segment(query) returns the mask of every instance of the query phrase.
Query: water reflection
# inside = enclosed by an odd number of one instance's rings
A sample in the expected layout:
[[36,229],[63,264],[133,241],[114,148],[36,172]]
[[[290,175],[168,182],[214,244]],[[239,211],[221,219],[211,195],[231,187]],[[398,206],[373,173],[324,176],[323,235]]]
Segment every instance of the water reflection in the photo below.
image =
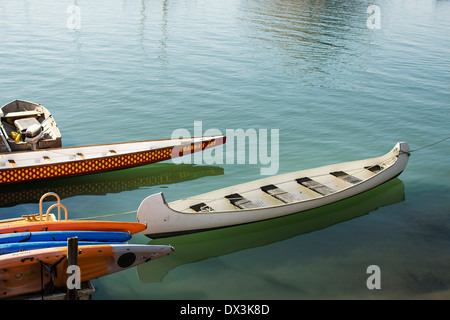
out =
[[[216,166],[200,166],[191,164],[157,163],[150,165],[122,170],[76,177],[37,182],[30,184],[8,185],[0,187],[0,207],[8,207],[28,203],[38,203],[42,195],[48,192],[55,192],[59,195],[61,199],[82,195],[105,195],[109,193],[118,193],[129,190],[133,190],[144,187],[177,183],[201,178],[207,176],[224,175],[224,169]],[[51,197],[45,201],[55,201]]]
[[137,270],[138,276],[141,282],[160,282],[167,275],[170,270],[185,264],[197,262],[213,257],[217,257],[250,248],[258,247],[281,241],[300,235],[323,229],[339,223],[371,213],[381,207],[404,201],[404,183],[398,179],[394,179],[374,189],[360,195],[324,207],[285,217],[246,225],[167,238],[152,240],[147,244],[155,245],[160,244],[170,244],[175,248],[175,252],[171,255],[148,264],[138,265]]
[[[81,26],[80,24],[79,28],[74,28],[71,30],[73,33],[73,43],[74,43],[76,47],[76,51],[75,60],[76,68],[73,70],[80,70],[82,69],[84,64],[85,64],[85,59],[83,55],[82,47],[81,32]],[[73,2],[73,6],[79,7],[78,0],[74,0]],[[82,17],[78,17],[79,20]]]
[[168,11],[168,2],[169,1],[165,0],[163,2],[162,15],[161,30],[160,51],[158,58],[161,61],[163,70],[166,71],[168,63],[167,58],[167,43],[168,39],[167,30],[168,17],[167,19]]
[[262,1],[255,0],[242,3],[241,8],[242,15],[240,19],[248,33],[247,37],[255,41],[256,46],[271,51],[275,54],[274,63],[283,64],[286,72],[295,77],[312,79],[308,74],[313,73],[318,77],[327,77],[336,74],[336,67],[342,68],[353,63],[352,58],[360,54],[354,49],[366,30],[367,8],[368,4],[360,1],[346,1],[342,0],[330,1],[319,0],[313,1],[282,0]]
[[[156,9],[156,2],[152,2],[149,7],[147,0],[141,0],[140,5],[139,11],[138,36],[138,41],[143,53],[144,58],[147,62],[152,57],[147,51],[147,47],[153,39],[150,38],[152,37],[151,32],[154,30],[147,30],[147,20],[150,20],[151,23],[155,23],[155,21],[161,20],[159,33],[160,33],[159,43],[159,47],[160,51],[157,55],[157,59],[161,62],[162,71],[166,71],[167,67],[167,45],[168,37],[167,33],[168,15],[168,0],[163,0],[161,4],[161,11],[160,15]],[[149,19],[149,13],[151,17],[150,9],[154,11],[151,19]]]
[[140,16],[141,16],[139,23],[139,42],[145,57],[148,58],[146,50],[144,44],[146,39],[145,36],[145,27],[147,18],[146,9],[146,2],[147,1],[143,0],[141,2]]

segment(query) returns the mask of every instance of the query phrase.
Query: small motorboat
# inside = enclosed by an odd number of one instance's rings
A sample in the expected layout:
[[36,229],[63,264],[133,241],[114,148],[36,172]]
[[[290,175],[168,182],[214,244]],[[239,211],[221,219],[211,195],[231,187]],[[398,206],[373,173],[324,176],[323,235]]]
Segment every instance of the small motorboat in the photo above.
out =
[[[47,248],[16,252],[0,256],[0,299],[13,297],[24,294],[41,291],[47,286],[51,285],[58,288],[65,287],[68,276],[67,272],[68,262],[67,257],[69,249],[62,247]],[[82,245],[78,247],[77,265],[80,269],[80,282],[84,282],[127,269],[167,255],[174,251],[174,247],[163,245],[143,245],[121,244]]]
[[196,137],[129,142],[72,147],[61,147],[61,134],[51,114],[41,105],[20,100],[16,100],[2,107],[0,115],[0,185],[16,183],[30,182],[39,180],[83,175],[133,167],[169,160],[217,146],[225,143],[225,136],[221,135]]
[[138,209],[137,214],[138,221],[148,226],[142,233],[151,238],[157,238],[214,229],[266,220],[300,212],[333,203],[356,195],[376,187],[397,176],[405,169],[410,155],[408,143],[399,141],[391,151],[380,157],[332,165],[275,176],[225,188],[189,198],[167,203],[162,193],[152,195],[143,200]]
[[46,108],[39,104],[21,100],[15,100],[3,106],[0,111],[0,153],[51,148],[59,148],[62,144],[60,131],[51,113]]

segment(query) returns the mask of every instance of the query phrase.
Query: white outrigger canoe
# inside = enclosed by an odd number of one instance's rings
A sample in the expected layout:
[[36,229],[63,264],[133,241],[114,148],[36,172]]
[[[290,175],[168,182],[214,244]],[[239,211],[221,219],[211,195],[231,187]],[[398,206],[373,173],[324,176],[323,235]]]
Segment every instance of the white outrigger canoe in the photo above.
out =
[[405,142],[398,142],[390,152],[380,157],[337,164],[270,177],[218,190],[190,198],[167,203],[162,193],[152,195],[143,200],[137,211],[137,218],[139,222],[147,224],[147,229],[142,232],[150,238],[157,238],[221,228],[275,218],[308,210],[339,201],[356,195],[376,187],[398,176],[406,167],[409,157],[409,145]]
[[21,100],[17,100],[7,104],[0,109],[0,185],[6,184],[28,182],[45,179],[67,177],[108,171],[138,166],[167,160],[207,149],[225,143],[225,136],[221,135],[173,139],[153,140],[73,147],[61,148],[61,135],[54,119],[47,109],[38,104]]

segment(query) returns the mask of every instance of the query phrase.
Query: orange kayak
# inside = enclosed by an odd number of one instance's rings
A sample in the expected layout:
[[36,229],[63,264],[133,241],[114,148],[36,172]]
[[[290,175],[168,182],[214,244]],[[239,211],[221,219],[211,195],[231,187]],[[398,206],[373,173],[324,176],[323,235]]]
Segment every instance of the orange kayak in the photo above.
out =
[[[6,298],[39,291],[51,284],[56,287],[65,287],[67,280],[67,247],[59,247],[17,252],[0,256],[0,298]],[[162,245],[139,245],[116,244],[112,245],[93,245],[79,246],[78,257],[77,256],[80,278],[81,282],[87,281],[117,272],[168,255],[174,251],[173,247]]]
[[[146,224],[135,222],[105,221],[68,220],[68,215],[66,207],[60,203],[60,199],[57,194],[50,192],[43,195],[40,200],[40,214],[23,216],[18,218],[0,220],[0,234],[10,233],[25,232],[52,231],[105,231],[126,232],[132,235],[141,232],[146,229]],[[42,212],[42,203],[45,197],[52,196],[57,197],[58,203],[49,207],[45,215]],[[58,208],[58,219],[54,215],[50,213],[53,208]],[[61,220],[61,207],[65,212],[65,220]]]
[[30,222],[0,223],[0,234],[22,232],[53,231],[105,231],[126,232],[132,235],[141,232],[146,229],[146,225],[142,223],[134,222],[106,221],[93,221],[71,220],[58,220],[54,221],[42,221]]

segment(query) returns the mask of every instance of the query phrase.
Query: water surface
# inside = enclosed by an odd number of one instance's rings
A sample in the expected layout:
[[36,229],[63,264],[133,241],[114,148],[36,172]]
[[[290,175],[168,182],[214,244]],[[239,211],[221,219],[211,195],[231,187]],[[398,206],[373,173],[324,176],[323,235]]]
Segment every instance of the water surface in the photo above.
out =
[[[163,0],[107,1],[3,0],[0,4],[0,92],[3,105],[17,98],[42,104],[52,111],[63,135],[64,146],[170,138],[175,129],[184,128],[194,133],[194,121],[201,121],[203,129],[269,129],[279,129],[279,174],[334,163],[378,156],[387,152],[399,141],[407,141],[413,150],[449,136],[450,44],[450,1],[367,1],[221,0],[171,1]],[[363,195],[306,213],[251,225],[153,241],[140,234],[132,238],[132,243],[173,244],[175,254],[142,266],[95,280],[95,299],[421,299],[450,297],[449,176],[449,145],[448,141],[413,152],[406,170],[400,177]],[[135,210],[146,196],[162,190],[169,201],[260,178],[262,164],[223,163],[174,166],[170,163],[90,176],[2,189],[1,218],[36,212],[38,195],[52,189],[61,194],[72,218],[98,216]],[[382,290],[368,290],[366,268],[377,264],[381,270]],[[380,29],[368,29],[368,5],[380,7]],[[74,11],[67,10],[73,4],[80,9],[80,29],[67,28]],[[120,220],[135,221],[134,214],[113,217]]]

